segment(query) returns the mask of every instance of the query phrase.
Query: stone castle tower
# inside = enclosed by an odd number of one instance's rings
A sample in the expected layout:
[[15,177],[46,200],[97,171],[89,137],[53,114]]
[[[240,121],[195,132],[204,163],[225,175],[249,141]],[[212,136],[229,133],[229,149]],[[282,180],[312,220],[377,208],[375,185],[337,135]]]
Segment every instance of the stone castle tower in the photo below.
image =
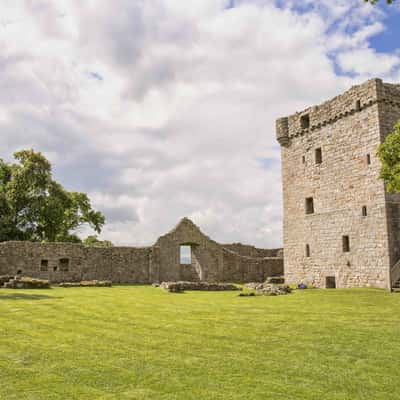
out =
[[377,148],[400,118],[400,85],[384,83],[378,78],[352,88],[343,94],[319,105],[276,121],[277,139],[281,146],[284,213],[284,262],[285,276],[288,283],[308,282],[320,287],[338,287],[371,286],[390,289],[400,279],[400,194],[386,193],[383,181],[379,178],[380,162],[376,155]]

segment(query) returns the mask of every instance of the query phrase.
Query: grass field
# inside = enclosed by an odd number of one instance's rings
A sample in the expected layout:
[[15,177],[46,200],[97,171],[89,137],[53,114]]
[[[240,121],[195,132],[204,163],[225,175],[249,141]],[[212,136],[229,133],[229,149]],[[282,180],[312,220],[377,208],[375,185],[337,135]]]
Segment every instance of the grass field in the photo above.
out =
[[310,290],[279,297],[237,297],[237,293],[188,292],[183,294],[172,294],[147,286],[122,286],[110,288],[58,288],[40,291],[26,290],[17,291],[0,290],[0,400],[101,399],[317,399],[369,399],[400,399],[400,295],[372,289],[342,290]]

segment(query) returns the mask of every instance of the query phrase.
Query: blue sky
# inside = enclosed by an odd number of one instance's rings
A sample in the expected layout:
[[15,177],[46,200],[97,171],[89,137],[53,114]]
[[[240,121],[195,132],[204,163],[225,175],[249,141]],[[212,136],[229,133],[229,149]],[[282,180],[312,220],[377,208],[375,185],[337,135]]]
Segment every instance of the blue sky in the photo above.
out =
[[275,119],[323,101],[375,76],[391,82],[400,82],[399,3],[388,8],[383,2],[377,7],[372,7],[361,0],[190,0],[114,0],[57,0],[26,1],[20,0],[2,0],[0,8],[0,157],[9,160],[16,149],[31,148],[42,151],[52,162],[56,178],[69,189],[87,192],[96,208],[106,213],[107,223],[101,237],[119,244],[147,245],[172,227],[184,216],[191,218],[206,233],[220,242],[243,242],[265,247],[276,247],[282,245],[282,207],[280,173],[280,149],[275,139]]

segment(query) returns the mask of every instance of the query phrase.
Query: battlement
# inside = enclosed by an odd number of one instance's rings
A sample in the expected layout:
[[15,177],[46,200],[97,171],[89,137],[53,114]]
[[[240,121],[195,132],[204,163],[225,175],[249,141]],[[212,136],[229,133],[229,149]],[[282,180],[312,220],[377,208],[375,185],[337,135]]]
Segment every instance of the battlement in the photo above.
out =
[[276,133],[277,141],[284,147],[289,146],[292,138],[303,135],[309,132],[334,123],[339,120],[378,103],[388,103],[400,109],[400,84],[395,84],[385,83],[380,79],[372,79],[360,85],[354,86],[344,93],[319,105],[310,107],[287,117],[277,119],[276,124]]

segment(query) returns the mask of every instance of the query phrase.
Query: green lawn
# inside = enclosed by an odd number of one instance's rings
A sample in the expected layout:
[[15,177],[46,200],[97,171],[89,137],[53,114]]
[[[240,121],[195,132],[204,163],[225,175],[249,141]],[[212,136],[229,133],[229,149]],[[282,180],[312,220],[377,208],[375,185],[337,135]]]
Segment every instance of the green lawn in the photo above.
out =
[[38,291],[28,290],[0,290],[0,400],[99,399],[314,399],[318,400],[335,399],[400,399],[400,295],[372,289],[338,290],[310,290],[279,297],[237,297],[237,293],[188,292],[183,294],[172,294],[147,286],[122,286],[110,288],[58,288]]

